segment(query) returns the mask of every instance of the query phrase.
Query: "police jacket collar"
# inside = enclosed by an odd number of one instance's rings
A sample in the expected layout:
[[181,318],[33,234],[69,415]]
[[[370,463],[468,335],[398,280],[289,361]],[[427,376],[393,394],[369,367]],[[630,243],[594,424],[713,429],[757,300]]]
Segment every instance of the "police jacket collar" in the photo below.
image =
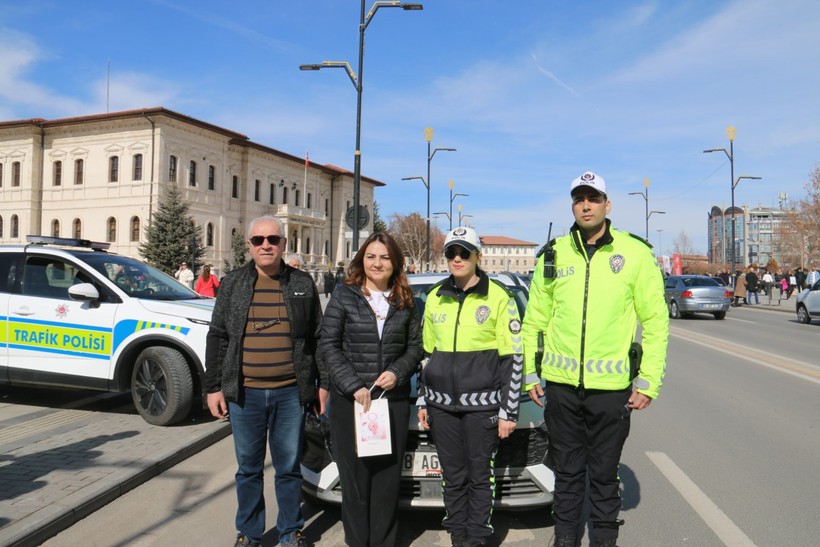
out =
[[[611,225],[611,220],[607,218],[605,221],[605,230],[603,235],[597,239],[594,243],[589,245],[590,247],[600,248],[613,242],[613,237],[610,231]],[[582,232],[576,221],[570,229],[570,233],[575,244],[579,251],[586,247],[587,245]]]
[[479,277],[478,283],[464,291],[457,287],[452,274],[441,282],[441,286],[436,294],[440,296],[448,296],[456,299],[461,293],[466,295],[474,293],[483,296],[487,296],[489,289],[489,277],[482,269],[477,267],[476,273]]

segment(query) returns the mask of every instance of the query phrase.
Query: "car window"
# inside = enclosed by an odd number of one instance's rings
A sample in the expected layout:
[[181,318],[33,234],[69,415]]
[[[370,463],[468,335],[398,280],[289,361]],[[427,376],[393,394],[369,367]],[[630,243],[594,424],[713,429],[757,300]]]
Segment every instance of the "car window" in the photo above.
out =
[[689,278],[683,278],[683,282],[685,286],[690,287],[710,287],[721,286],[715,280],[709,277],[691,277]]
[[69,299],[68,288],[74,284],[74,278],[77,272],[74,266],[56,257],[29,256],[26,261],[23,275],[22,294],[29,296],[63,299]]
[[677,279],[672,278],[668,278],[666,282],[665,288],[669,289],[673,289],[676,287],[677,283]]
[[140,261],[128,257],[103,253],[83,253],[79,258],[86,262],[89,266],[115,283],[117,287],[130,296],[140,298],[159,300],[184,300],[202,297],[170,276],[151,266]]
[[13,266],[15,264],[15,260],[18,255],[14,253],[0,253],[0,293],[10,293],[14,285],[15,273]]

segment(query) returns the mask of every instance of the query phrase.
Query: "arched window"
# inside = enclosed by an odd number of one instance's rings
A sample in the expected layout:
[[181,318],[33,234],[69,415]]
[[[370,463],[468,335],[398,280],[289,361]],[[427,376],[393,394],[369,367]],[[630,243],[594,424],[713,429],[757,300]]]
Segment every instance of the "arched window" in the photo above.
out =
[[111,156],[109,159],[109,182],[118,182],[119,160],[119,156]]
[[12,176],[11,187],[20,187],[21,169],[21,164],[18,160],[12,163]]
[[76,239],[81,239],[82,237],[82,223],[80,219],[76,218],[73,222],[73,237]]
[[107,242],[116,242],[116,219],[110,216],[107,222]]
[[19,236],[19,220],[17,215],[11,215],[10,238],[13,239],[17,239]]
[[269,189],[270,189],[269,202],[271,205],[275,204],[275,185],[271,182]]
[[300,190],[296,189],[298,190],[295,190],[295,201],[294,205],[297,206],[299,206],[300,200]]
[[213,225],[212,223],[208,223],[206,227],[206,246],[213,246],[214,234],[214,230]]
[[208,190],[215,190],[215,166],[211,165],[210,164],[208,171]]
[[4,167],[3,163],[0,162],[0,187],[4,186],[3,185],[3,177]]
[[133,180],[138,181],[142,180],[143,162],[143,154],[135,154],[133,157]]
[[325,256],[329,256],[330,255],[329,248],[329,241],[327,240],[325,240],[324,247],[324,252]]
[[75,159],[74,185],[82,185],[84,178],[84,159]]
[[283,188],[283,203],[284,205],[288,205],[288,188],[284,187],[286,188]]
[[238,176],[234,175],[232,178],[232,198],[238,198]]
[[139,242],[140,238],[140,221],[139,217],[135,216],[131,218],[130,241],[133,242]]
[[310,254],[311,252],[311,238],[309,237],[307,237],[305,243],[305,248],[304,253],[306,254]]
[[192,160],[189,165],[189,186],[193,187],[196,186],[196,170],[197,166],[196,162]]
[[254,201],[260,201],[261,197],[261,181],[258,179],[255,180],[254,195]]
[[311,207],[312,209],[312,193],[307,193],[307,199],[306,208],[310,209]]
[[58,160],[53,162],[53,186],[61,186],[62,176],[62,161]]
[[52,237],[60,237],[60,224],[59,220],[55,219],[54,219],[51,224],[51,233]]

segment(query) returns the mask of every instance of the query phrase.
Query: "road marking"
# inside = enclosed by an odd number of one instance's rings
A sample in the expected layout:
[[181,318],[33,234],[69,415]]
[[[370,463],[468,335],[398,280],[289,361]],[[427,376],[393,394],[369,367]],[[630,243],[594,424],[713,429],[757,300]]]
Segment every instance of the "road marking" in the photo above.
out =
[[746,323],[755,324],[759,323],[757,321],[753,321],[735,318],[727,317],[727,319],[729,319],[732,321],[742,322]]
[[678,331],[678,327],[672,327],[669,332],[670,336],[678,337],[688,342],[702,346],[715,351],[721,352],[734,357],[744,359],[751,363],[794,376],[820,385],[820,367],[807,363],[758,349],[753,349],[722,339],[681,329],[686,335],[673,331],[673,328]]
[[736,547],[751,546],[755,545],[749,537],[745,535],[719,507],[663,452],[645,452],[652,462],[679,493],[700,516],[725,545]]

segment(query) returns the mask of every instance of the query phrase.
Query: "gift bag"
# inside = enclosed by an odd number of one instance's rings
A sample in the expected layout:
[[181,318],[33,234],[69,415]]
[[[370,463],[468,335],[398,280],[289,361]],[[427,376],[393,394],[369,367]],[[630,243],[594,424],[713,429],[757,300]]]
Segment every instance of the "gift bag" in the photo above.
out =
[[356,428],[357,453],[359,457],[365,457],[392,454],[392,449],[389,408],[387,399],[380,398],[371,401],[370,409],[366,412],[361,404],[354,402],[354,416]]

